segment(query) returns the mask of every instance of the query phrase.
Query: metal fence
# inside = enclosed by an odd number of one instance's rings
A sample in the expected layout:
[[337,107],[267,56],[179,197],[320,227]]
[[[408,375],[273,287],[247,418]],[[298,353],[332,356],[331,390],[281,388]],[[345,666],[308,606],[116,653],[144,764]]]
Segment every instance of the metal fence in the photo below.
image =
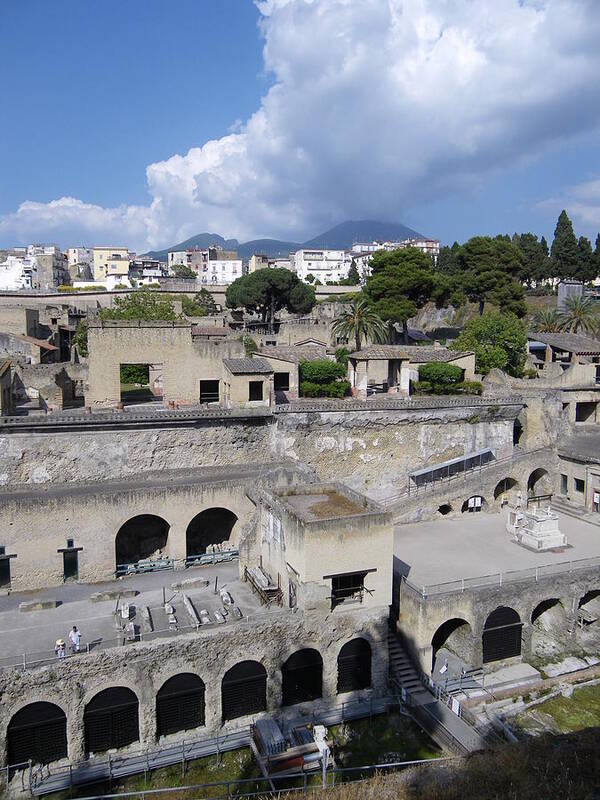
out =
[[434,595],[438,595],[463,592],[468,590],[491,587],[524,582],[535,582],[548,577],[593,569],[600,568],[600,556],[577,560],[553,563],[519,570],[515,570],[474,577],[469,577],[447,582],[418,586],[402,576],[402,585],[423,598]]

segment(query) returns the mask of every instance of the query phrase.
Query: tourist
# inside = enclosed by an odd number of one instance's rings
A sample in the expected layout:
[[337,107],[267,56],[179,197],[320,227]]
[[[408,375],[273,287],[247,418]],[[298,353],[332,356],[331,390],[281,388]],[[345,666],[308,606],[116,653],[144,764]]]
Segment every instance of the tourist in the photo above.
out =
[[71,645],[71,650],[73,654],[79,652],[80,648],[81,633],[75,624],[72,629],[69,633],[69,638]]
[[66,646],[64,640],[58,638],[55,645],[55,651],[56,657],[60,660],[64,659],[66,654]]

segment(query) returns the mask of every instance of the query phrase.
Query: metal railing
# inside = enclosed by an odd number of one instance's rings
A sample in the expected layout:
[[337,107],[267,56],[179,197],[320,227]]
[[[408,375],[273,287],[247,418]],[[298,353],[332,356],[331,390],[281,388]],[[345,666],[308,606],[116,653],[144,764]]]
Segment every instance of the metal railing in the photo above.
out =
[[600,556],[554,563],[518,570],[514,570],[475,577],[469,577],[441,583],[418,586],[402,575],[402,584],[420,597],[425,598],[429,596],[453,593],[459,593],[469,590],[523,582],[537,582],[543,578],[597,568],[600,568]]

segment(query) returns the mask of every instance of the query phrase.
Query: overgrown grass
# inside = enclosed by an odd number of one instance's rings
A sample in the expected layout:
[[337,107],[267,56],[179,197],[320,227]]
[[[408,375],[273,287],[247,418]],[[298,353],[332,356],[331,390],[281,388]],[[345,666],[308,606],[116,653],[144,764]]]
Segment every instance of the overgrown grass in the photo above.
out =
[[600,725],[600,685],[575,688],[572,696],[567,698],[562,696],[554,697],[541,704],[518,715],[510,724],[524,732],[539,729],[546,717],[547,721],[555,730],[566,733]]

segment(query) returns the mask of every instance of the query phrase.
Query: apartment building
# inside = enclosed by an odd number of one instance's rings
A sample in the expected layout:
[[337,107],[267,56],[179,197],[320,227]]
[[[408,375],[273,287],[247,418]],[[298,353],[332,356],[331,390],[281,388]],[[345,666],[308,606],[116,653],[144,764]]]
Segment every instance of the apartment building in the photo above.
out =
[[287,269],[291,271],[295,271],[294,257],[293,253],[283,257],[282,256],[274,257],[261,254],[253,254],[249,260],[248,272],[251,273],[263,268],[278,269]]
[[26,249],[26,255],[30,258],[35,258],[37,265],[37,279],[39,288],[43,290],[48,290],[64,284],[68,284],[70,279],[69,273],[67,256],[55,244],[31,244]]
[[342,250],[318,249],[301,249],[296,252],[294,259],[296,273],[301,280],[305,280],[310,274],[324,284],[328,281],[337,281],[346,278],[352,262],[351,255]]
[[30,290],[39,288],[38,273],[38,267],[36,258],[23,254],[8,254],[4,260],[0,262],[0,291],[7,291]]
[[224,285],[231,283],[242,275],[242,260],[238,258],[237,251],[229,251],[215,246],[202,249],[189,249],[185,251],[169,251],[168,256],[168,265],[170,269],[179,264],[186,266],[197,274],[198,280],[205,285]]
[[108,275],[128,276],[130,260],[130,253],[128,247],[95,246],[93,249],[93,275],[94,281],[99,282],[105,281]]

